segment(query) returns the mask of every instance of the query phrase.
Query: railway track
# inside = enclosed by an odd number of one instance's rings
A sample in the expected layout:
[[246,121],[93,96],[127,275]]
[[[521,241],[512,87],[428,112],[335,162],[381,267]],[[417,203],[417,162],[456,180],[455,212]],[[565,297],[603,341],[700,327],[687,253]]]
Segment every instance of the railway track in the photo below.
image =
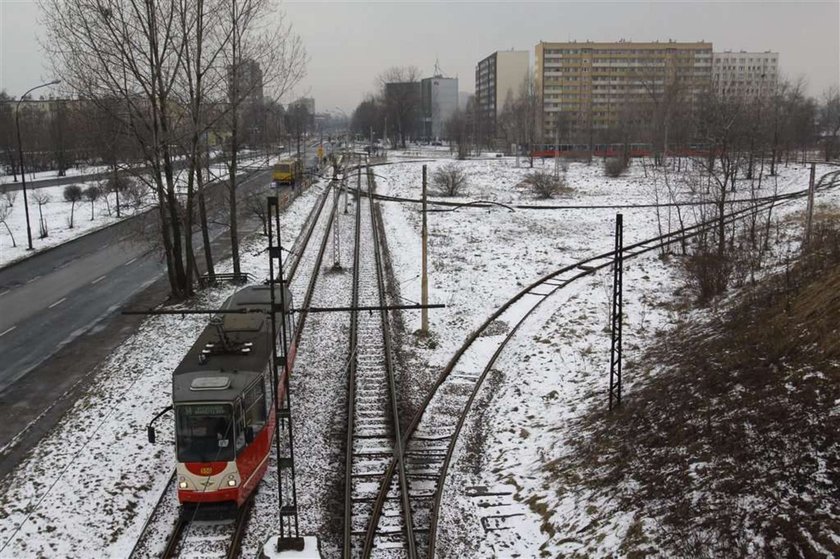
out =
[[[397,396],[387,312],[382,310],[375,312],[351,312],[348,371],[347,432],[345,467],[345,494],[343,556],[348,559],[361,556],[364,544],[365,529],[372,517],[374,499],[379,485],[393,456],[402,454],[402,441],[397,402]],[[360,196],[356,207],[352,299],[352,307],[387,305],[379,230],[372,196],[373,176],[367,169],[368,196]],[[404,545],[406,541],[413,542],[409,489],[406,473],[398,464],[393,490],[395,497],[385,504],[383,527],[378,531],[377,548],[386,555],[406,549],[409,557],[414,557],[413,549]]]
[[[131,558],[163,556],[167,558],[194,555],[204,557],[238,557],[239,544],[244,533],[253,503],[253,497],[241,508],[234,519],[226,521],[194,521],[181,515],[175,489],[176,474],[174,469],[151,515],[147,520],[131,553]],[[305,220],[303,228],[289,251],[289,264],[287,270],[288,285],[295,278],[304,254],[308,247],[332,189],[330,184],[319,197]],[[334,202],[307,289],[307,304],[311,297],[323,256],[325,244],[338,206]],[[296,330],[298,337],[303,328],[305,314],[300,314]],[[160,550],[160,534],[168,534],[163,551]]]
[[[558,269],[527,286],[505,303],[469,336],[444,369],[404,433],[404,468],[408,479],[416,557],[434,558],[439,514],[446,476],[459,435],[472,405],[485,378],[520,327],[542,304],[563,288],[575,281],[612,265],[616,252],[609,251]],[[374,501],[371,521],[368,525],[362,557],[409,556],[407,546],[384,555],[375,543],[387,529],[389,523],[386,504],[396,498],[393,480],[400,461],[396,454],[391,459]],[[719,219],[712,219],[683,229],[623,247],[623,258],[632,258],[692,238],[719,226]],[[729,212],[724,218],[726,225],[781,204],[801,199],[809,194],[806,190],[762,200]],[[833,171],[821,177],[816,189],[823,191],[840,186],[840,171]],[[497,320],[513,325],[503,334],[488,333],[488,328]],[[482,363],[481,371],[475,366]]]

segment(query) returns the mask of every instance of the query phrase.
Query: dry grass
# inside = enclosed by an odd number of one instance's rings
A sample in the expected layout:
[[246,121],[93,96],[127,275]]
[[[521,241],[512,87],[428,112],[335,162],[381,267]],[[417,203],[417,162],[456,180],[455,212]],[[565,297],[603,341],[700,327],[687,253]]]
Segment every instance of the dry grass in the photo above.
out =
[[[585,418],[580,427],[594,435],[577,439],[574,464],[564,464],[564,472],[556,472],[566,483],[579,483],[594,489],[612,488],[623,510],[633,510],[662,523],[653,546],[675,556],[805,556],[840,555],[840,346],[840,233],[835,222],[818,222],[809,253],[787,271],[767,280],[745,295],[741,302],[711,324],[688,326],[675,333],[659,350],[650,351],[645,360],[665,367],[626,396],[623,409],[609,416],[600,410]],[[628,553],[647,536],[636,531],[625,540]]]

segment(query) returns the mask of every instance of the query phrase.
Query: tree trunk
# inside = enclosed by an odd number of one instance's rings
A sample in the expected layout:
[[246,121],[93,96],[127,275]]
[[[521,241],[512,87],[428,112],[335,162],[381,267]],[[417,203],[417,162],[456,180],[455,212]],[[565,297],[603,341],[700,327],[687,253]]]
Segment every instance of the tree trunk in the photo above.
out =
[[233,273],[237,278],[241,272],[241,266],[239,248],[237,218],[236,181],[237,168],[238,140],[237,135],[238,131],[236,110],[234,108],[233,115],[233,120],[231,140],[231,160],[229,168],[229,195],[230,217],[230,231],[231,253],[233,264]]
[[117,165],[115,159],[112,163],[112,170],[113,188],[115,193],[116,201],[116,213],[118,219],[120,216],[120,211],[119,186],[117,174]]
[[197,178],[198,199],[199,205],[199,214],[201,225],[204,255],[208,278],[211,283],[215,281],[215,273],[214,264],[210,242],[205,196],[204,185],[200,169]]

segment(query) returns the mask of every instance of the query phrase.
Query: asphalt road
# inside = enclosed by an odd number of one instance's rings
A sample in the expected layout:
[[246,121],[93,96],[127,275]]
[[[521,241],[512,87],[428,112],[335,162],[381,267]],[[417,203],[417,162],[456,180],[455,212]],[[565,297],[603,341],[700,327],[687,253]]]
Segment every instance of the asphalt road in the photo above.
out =
[[[157,224],[155,215],[150,213],[98,231],[34,256],[0,271],[0,393],[27,374],[61,348],[122,307],[125,302],[165,274],[165,265],[142,237],[153,237]],[[243,191],[270,183],[270,171],[260,171],[241,183]],[[218,242],[226,243],[225,226],[211,226],[211,236]],[[200,234],[195,234],[194,240],[200,248]]]
[[[110,170],[98,173],[41,179],[27,181],[27,190],[55,186],[59,186],[91,181],[109,177],[112,173]],[[0,193],[22,190],[22,183],[18,181],[4,184],[0,184]],[[148,173],[148,167],[134,168],[129,172],[136,173]],[[176,170],[183,168],[185,164],[176,162],[175,167]],[[218,158],[214,158],[213,164],[221,160]],[[289,152],[280,152],[281,155]],[[251,156],[246,154],[247,159]],[[120,171],[125,173],[125,170]]]

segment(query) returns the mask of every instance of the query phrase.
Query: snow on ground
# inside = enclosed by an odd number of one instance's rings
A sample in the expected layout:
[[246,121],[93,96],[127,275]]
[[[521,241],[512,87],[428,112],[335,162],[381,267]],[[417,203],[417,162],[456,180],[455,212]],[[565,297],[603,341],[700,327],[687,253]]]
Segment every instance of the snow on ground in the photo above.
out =
[[[108,171],[109,166],[91,166],[81,165],[67,169],[66,168],[64,177],[82,176],[100,173]],[[57,170],[48,170],[50,171],[30,172],[26,173],[27,184],[36,183],[38,181],[55,179],[60,178]],[[12,184],[20,182],[20,175],[0,174],[0,184]]]
[[[0,197],[0,213],[10,199],[14,202],[5,225],[0,221],[0,267],[30,256],[39,251],[59,245],[145,211],[157,204],[152,191],[144,187],[141,197],[133,204],[129,203],[125,196],[121,196],[121,217],[116,217],[116,200],[114,195],[102,196],[94,202],[92,212],[90,202],[82,200],[73,204],[64,200],[64,191],[69,185],[28,189],[29,216],[34,251],[27,251],[26,215],[22,191],[13,191]],[[224,164],[213,164],[210,170],[212,176],[220,180],[227,179],[228,173]],[[265,160],[253,158],[242,161],[241,169],[260,164]],[[83,189],[100,184],[97,179],[75,183]],[[41,239],[39,224],[42,216],[49,235]],[[49,198],[40,208],[35,197],[45,195]],[[179,184],[185,184],[185,176],[179,176]],[[73,214],[73,228],[69,228],[71,213]],[[16,245],[11,242],[13,237]]]
[[[553,495],[550,491],[552,476],[563,474],[561,458],[568,440],[578,435],[563,428],[590,405],[606,406],[609,364],[608,304],[612,280],[607,271],[581,280],[550,299],[513,339],[484,386],[459,443],[452,475],[444,491],[439,556],[556,556],[575,551],[586,557],[616,554],[633,518],[617,513],[606,524],[590,525],[591,515],[609,505],[609,494]],[[448,309],[430,311],[431,343],[417,340],[410,350],[403,374],[421,398],[424,388],[472,330],[504,301],[539,276],[582,258],[612,250],[615,210],[508,211],[464,208],[455,212],[429,213],[430,302],[447,302]],[[693,318],[672,308],[678,286],[674,269],[651,254],[627,263],[625,274],[625,360],[679,321]],[[572,205],[651,204],[654,185],[635,164],[626,177],[604,179],[600,167],[572,163],[566,179],[575,192],[553,203]],[[420,216],[416,205],[390,204],[384,205],[387,233],[403,297],[419,301]],[[516,186],[528,170],[516,168],[511,158],[494,161],[455,162],[467,173],[469,186],[460,199],[486,199],[512,204],[535,203]],[[421,163],[377,167],[381,193],[419,198]],[[624,209],[625,245],[658,235],[656,209]],[[808,168],[783,169],[778,180],[779,193],[807,188]],[[778,207],[777,216],[789,215],[805,205]],[[406,312],[409,332],[419,327],[419,318]],[[429,176],[445,161],[429,164]],[[694,212],[688,211],[686,223],[693,223]],[[759,195],[771,195],[774,185]],[[838,199],[836,193],[820,199]]]
[[[604,403],[607,302],[610,279],[602,273],[558,295],[520,332],[488,381],[482,417],[469,422],[448,489],[440,540],[465,555],[532,556],[545,542],[552,555],[580,548],[576,540],[587,539],[587,552],[615,551],[629,520],[618,515],[607,525],[579,533],[548,532],[544,520],[578,530],[585,527],[589,511],[607,506],[609,495],[549,495],[550,477],[563,463],[552,461],[564,452],[565,423],[593,402]],[[203,318],[152,317],[104,363],[91,389],[9,478],[0,502],[0,557],[61,556],[126,556],[172,473],[171,422],[161,421],[156,448],[145,440],[145,423],[169,402],[170,374],[205,323]],[[541,211],[464,208],[457,211],[429,212],[430,302],[446,302],[447,309],[430,311],[432,340],[415,340],[409,336],[400,374],[415,399],[471,331],[511,295],[541,275],[591,255],[611,250],[615,209]],[[311,315],[292,380],[301,527],[304,534],[324,533],[332,527],[341,507],[332,500],[339,460],[342,399],[347,316]],[[628,314],[625,347],[627,357],[680,317],[667,304],[676,287],[670,269],[655,257],[628,262],[626,301]],[[381,203],[390,253],[403,298],[419,301],[420,214],[415,204]],[[604,179],[596,166],[570,165],[566,180],[576,190],[558,202],[585,205],[650,202],[650,184],[635,165],[626,178]],[[511,158],[456,163],[468,170],[470,185],[464,197],[531,204],[531,195],[515,188],[527,169],[517,168]],[[276,485],[269,475],[261,488],[243,553],[250,557],[276,525]],[[504,504],[515,529],[484,533],[480,518],[488,511],[467,489],[479,485],[502,488],[511,497]],[[420,190],[420,163],[376,167],[379,193],[418,198]],[[657,235],[656,211],[624,209],[626,243]],[[315,187],[303,194],[281,218],[286,244],[298,233],[320,189]],[[314,304],[341,304],[349,294],[349,273],[325,275]],[[268,276],[264,238],[255,238],[243,249],[243,268],[261,280]],[[314,245],[307,250],[293,289],[299,305],[311,268]],[[790,168],[782,174],[784,189],[794,190],[807,186],[807,170]],[[202,295],[193,306],[217,306],[233,288],[217,288]],[[419,327],[419,312],[403,315],[408,333]],[[342,261],[349,264],[353,242],[342,241]],[[350,219],[342,219],[343,239],[349,239]],[[338,549],[327,541],[328,557]],[[431,171],[447,161],[429,163]],[[475,470],[475,458],[485,465]]]
[[[44,438],[6,481],[8,485],[0,498],[0,557],[127,557],[174,469],[172,421],[158,422],[158,444],[152,447],[146,439],[145,426],[154,414],[171,402],[171,373],[206,324],[206,316],[156,316],[145,320],[137,332],[116,350],[101,368],[88,392],[67,413],[60,425]],[[321,187],[313,187],[303,194],[281,215],[281,227],[287,240],[296,236]],[[265,237],[255,237],[245,242],[242,252],[242,269],[253,274],[259,283],[268,277]],[[202,293],[188,308],[217,308],[233,291],[234,287],[221,287]],[[230,261],[219,263],[217,272],[230,272]]]

